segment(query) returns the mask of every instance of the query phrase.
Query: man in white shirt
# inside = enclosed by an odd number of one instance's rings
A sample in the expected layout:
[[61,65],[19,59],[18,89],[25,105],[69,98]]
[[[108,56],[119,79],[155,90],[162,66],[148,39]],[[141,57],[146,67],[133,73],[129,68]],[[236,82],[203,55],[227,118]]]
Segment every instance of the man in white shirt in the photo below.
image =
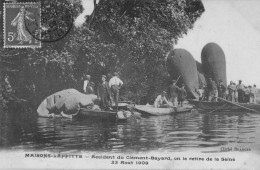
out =
[[116,107],[118,106],[119,94],[119,90],[123,84],[122,80],[119,79],[119,76],[117,72],[114,73],[114,77],[112,77],[109,81],[109,86],[111,89],[112,99],[114,100],[112,100]]
[[257,89],[255,84],[251,89],[250,92],[250,103],[256,104],[256,99]]
[[86,89],[88,85],[88,84],[90,81],[91,76],[89,75],[87,75],[83,78],[85,78],[83,85],[83,92],[86,93]]
[[166,92],[164,91],[159,95],[158,95],[154,102],[154,107],[156,108],[160,108],[167,107],[171,106],[171,105],[167,99],[166,98]]

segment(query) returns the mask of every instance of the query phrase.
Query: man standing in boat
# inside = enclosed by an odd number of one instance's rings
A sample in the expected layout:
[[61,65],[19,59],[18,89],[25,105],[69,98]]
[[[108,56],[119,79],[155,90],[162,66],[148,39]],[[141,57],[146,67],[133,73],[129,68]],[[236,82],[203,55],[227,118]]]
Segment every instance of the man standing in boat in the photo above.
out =
[[243,103],[244,101],[244,94],[245,96],[244,88],[245,90],[243,83],[242,85],[242,80],[239,80],[239,84],[237,86],[238,97],[238,101],[239,103]]
[[166,92],[164,91],[159,95],[158,95],[154,102],[154,107],[157,108],[166,108],[170,106],[171,106],[169,102],[166,98]]
[[104,75],[102,75],[101,79],[101,83],[99,83],[98,88],[97,95],[100,102],[100,106],[102,110],[108,110],[109,106],[110,96],[110,91],[109,84],[106,80],[106,76]]
[[187,93],[185,89],[185,85],[183,83],[182,86],[178,91],[178,105],[182,107],[183,107],[183,102],[185,99],[187,95]]
[[85,75],[84,77],[85,79],[83,83],[83,92],[86,93],[86,89],[90,81],[91,76],[89,75]]
[[94,90],[94,86],[95,86],[94,82],[89,82],[86,88],[85,93],[86,94],[95,94]]
[[237,87],[236,83],[233,82],[233,83],[235,87],[235,91],[234,95],[235,93],[234,97],[234,101],[237,102],[238,102],[238,94]]
[[114,76],[110,79],[109,84],[110,89],[111,87],[111,91],[113,102],[113,104],[114,102],[116,107],[118,106],[119,94],[119,90],[123,84],[123,82],[120,78],[119,80],[119,76],[117,72],[114,72]]
[[254,84],[250,92],[252,97],[251,98],[251,103],[256,104],[256,99],[257,89],[255,84]]
[[236,88],[235,84],[231,81],[230,80],[230,85],[229,83],[227,90],[228,88],[228,100],[232,102],[235,102],[235,96]]
[[226,89],[225,85],[224,85],[222,80],[219,80],[218,89],[218,95],[221,99],[222,98],[226,99]]
[[169,85],[168,90],[169,101],[172,102],[173,106],[176,106],[177,107],[178,102],[177,100],[179,87],[176,85],[176,81],[174,80],[172,80],[172,84]]
[[209,98],[208,96],[209,101],[217,101],[217,98],[215,97],[218,97],[218,93],[217,86],[214,80],[211,79],[213,78],[209,78],[208,91],[209,89]]
[[256,95],[257,91],[255,83],[252,88],[250,85],[250,94],[249,92],[250,99],[249,103],[256,104]]
[[244,103],[249,103],[250,101],[250,92],[251,86],[245,86],[244,93],[245,91],[244,99]]

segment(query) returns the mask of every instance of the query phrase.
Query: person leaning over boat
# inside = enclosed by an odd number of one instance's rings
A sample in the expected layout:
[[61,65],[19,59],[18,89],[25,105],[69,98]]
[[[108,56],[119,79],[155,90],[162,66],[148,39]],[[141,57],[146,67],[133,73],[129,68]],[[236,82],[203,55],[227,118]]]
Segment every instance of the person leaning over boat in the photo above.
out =
[[217,88],[218,90],[218,95],[221,99],[222,98],[226,99],[226,89],[225,85],[224,85],[222,80],[219,80],[219,83]]
[[178,92],[179,88],[176,84],[176,81],[174,80],[171,81],[173,82],[169,85],[168,89],[168,93],[169,101],[173,103],[173,106],[177,106],[178,102],[177,96],[178,98]]
[[113,101],[114,104],[115,102],[115,106],[118,106],[119,94],[119,90],[123,84],[123,82],[120,78],[119,80],[119,76],[117,72],[114,72],[114,76],[109,80],[109,87],[111,88],[111,92]]
[[242,84],[242,80],[239,80],[239,84],[236,86],[238,95],[238,101],[239,103],[243,103],[244,101],[244,94],[245,96],[244,85]]
[[110,92],[109,84],[106,80],[106,76],[104,75],[101,76],[101,81],[98,86],[98,88],[97,95],[100,102],[100,106],[102,110],[108,110],[109,108],[109,102],[111,98],[109,97],[111,97]]
[[183,106],[183,102],[187,96],[187,93],[185,89],[185,85],[183,83],[182,86],[178,91],[178,105],[182,107]]
[[195,89],[195,91],[199,96],[199,101],[203,101],[205,94],[205,89],[204,84],[197,89]]
[[90,81],[91,77],[90,75],[85,75],[84,77],[85,79],[83,83],[83,92],[86,93],[86,89]]
[[209,101],[217,101],[217,98],[215,97],[218,97],[218,93],[217,86],[214,80],[211,79],[213,78],[209,78],[208,91],[209,89],[209,98],[208,96]]
[[166,92],[164,91],[159,95],[158,95],[154,102],[154,107],[157,108],[163,108],[171,106],[171,105],[167,99],[166,98]]

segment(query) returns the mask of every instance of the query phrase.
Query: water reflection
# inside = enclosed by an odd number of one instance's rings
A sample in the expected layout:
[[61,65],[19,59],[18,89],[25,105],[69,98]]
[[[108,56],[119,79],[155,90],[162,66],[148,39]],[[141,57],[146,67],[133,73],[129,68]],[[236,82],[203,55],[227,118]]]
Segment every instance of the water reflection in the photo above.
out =
[[230,145],[250,147],[260,153],[260,115],[244,113],[216,113],[212,114],[193,112],[173,115],[169,116],[163,116],[143,118],[140,120],[130,120],[126,122],[111,122],[102,120],[79,120],[57,119],[50,119],[33,117],[25,113],[17,114],[18,113],[1,114],[0,125],[0,147],[3,149],[41,150],[58,151],[77,151],[81,150],[90,151],[134,152],[156,150],[179,151],[187,150],[193,148],[208,148],[210,149],[226,145]]

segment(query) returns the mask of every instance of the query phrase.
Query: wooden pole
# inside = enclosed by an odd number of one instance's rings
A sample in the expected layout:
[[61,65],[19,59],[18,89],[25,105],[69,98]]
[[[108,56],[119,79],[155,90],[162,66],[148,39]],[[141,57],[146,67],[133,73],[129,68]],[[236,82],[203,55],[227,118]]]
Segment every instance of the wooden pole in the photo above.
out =
[[177,79],[175,83],[176,85],[177,83],[178,82],[180,77],[182,76],[180,75]]
[[119,98],[119,88],[118,90],[118,96],[116,96],[116,112],[118,112],[118,108]]
[[212,113],[222,108],[228,104],[226,102],[225,104],[209,112],[210,113]]
[[255,112],[259,112],[257,111],[256,110],[245,107],[233,102],[227,100],[219,97],[215,97],[226,102],[237,106],[250,111]]

